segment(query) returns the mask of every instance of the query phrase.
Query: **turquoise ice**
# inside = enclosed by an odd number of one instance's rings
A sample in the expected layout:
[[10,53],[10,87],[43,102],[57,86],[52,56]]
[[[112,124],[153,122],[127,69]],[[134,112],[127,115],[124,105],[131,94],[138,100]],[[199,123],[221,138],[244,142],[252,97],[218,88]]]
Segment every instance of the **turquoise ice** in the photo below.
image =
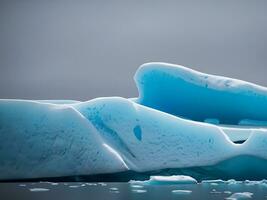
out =
[[141,66],[135,75],[135,79],[139,92],[139,97],[128,99],[120,97],[112,97],[98,98],[84,102],[65,100],[12,100],[4,99],[0,100],[0,180],[14,179],[87,175],[118,173],[133,172],[137,174],[167,173],[172,174],[186,174],[198,178],[215,178],[260,179],[267,178],[267,89],[251,83],[233,79],[201,73],[181,66],[162,63],[150,63]]

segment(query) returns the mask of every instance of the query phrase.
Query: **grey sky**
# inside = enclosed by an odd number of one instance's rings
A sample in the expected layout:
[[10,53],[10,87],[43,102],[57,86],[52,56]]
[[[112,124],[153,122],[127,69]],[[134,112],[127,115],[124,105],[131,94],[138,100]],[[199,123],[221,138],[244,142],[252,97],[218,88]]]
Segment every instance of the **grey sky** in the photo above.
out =
[[47,99],[69,99],[86,100],[101,96],[117,96],[130,97],[137,96],[137,90],[133,80],[133,76],[139,65],[146,62],[155,61],[167,62],[184,65],[203,72],[233,77],[267,86],[267,1],[262,0],[252,1],[248,0],[232,1],[197,1],[151,1],[112,1],[30,0],[0,0],[0,98]]

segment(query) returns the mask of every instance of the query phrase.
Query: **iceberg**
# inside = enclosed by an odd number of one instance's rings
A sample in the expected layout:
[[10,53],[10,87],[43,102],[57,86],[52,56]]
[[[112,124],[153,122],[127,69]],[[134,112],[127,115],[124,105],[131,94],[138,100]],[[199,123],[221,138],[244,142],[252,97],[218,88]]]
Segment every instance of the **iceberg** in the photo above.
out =
[[224,77],[205,74],[181,66],[163,63],[149,63],[141,66],[135,74],[135,79],[139,92],[139,98],[106,97],[93,99],[85,102],[70,100],[22,100],[0,99],[0,179],[5,180],[86,175],[104,177],[105,174],[117,176],[127,176],[129,180],[136,177],[146,177],[152,175],[168,175],[179,174],[188,175],[200,180],[213,179],[262,179],[267,177],[267,89],[257,85],[239,80]]

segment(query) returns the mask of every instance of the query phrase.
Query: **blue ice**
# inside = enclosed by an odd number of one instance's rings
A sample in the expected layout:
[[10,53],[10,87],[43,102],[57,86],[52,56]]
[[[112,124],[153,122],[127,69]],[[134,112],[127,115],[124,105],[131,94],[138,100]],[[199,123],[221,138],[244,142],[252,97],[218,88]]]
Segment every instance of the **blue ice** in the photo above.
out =
[[0,180],[15,179],[103,174],[112,173],[134,172],[138,174],[146,173],[163,172],[186,174],[208,178],[262,179],[267,177],[267,89],[257,85],[239,80],[224,77],[205,74],[177,65],[162,63],[151,63],[142,65],[136,73],[135,79],[139,92],[139,97],[128,99],[120,97],[112,97],[98,98],[83,102],[72,100],[12,100],[4,99],[0,100]]

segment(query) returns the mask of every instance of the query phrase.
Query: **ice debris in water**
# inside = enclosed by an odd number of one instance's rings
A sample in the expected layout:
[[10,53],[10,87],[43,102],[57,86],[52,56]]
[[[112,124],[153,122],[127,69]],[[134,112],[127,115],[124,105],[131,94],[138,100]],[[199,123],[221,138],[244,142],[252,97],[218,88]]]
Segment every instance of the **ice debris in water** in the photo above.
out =
[[[149,63],[141,66],[136,73],[134,78],[139,92],[139,97],[129,99],[118,97],[97,98],[86,102],[63,100],[18,100],[0,99],[0,180],[8,180],[17,179],[117,173],[131,171],[138,173],[158,171],[171,169],[184,170],[192,169],[192,174],[196,174],[201,168],[203,176],[210,175],[215,178],[234,178],[240,180],[253,179],[258,180],[267,177],[267,89],[254,84],[234,79],[206,74],[182,66],[163,63]],[[154,183],[165,183],[154,179]],[[232,182],[228,184],[237,184],[237,182]]]
[[148,190],[140,189],[132,189],[131,191],[135,193],[146,193],[147,191]]
[[178,194],[183,195],[191,194],[193,192],[190,190],[172,190],[173,195],[174,194]]
[[253,193],[247,192],[242,192],[238,193],[235,193],[230,196],[231,197],[225,198],[228,200],[238,200],[241,199],[239,200],[244,199],[248,199],[252,198]]
[[[91,186],[97,186],[97,183],[85,183],[86,185]],[[103,186],[105,186],[104,184]]]
[[118,188],[114,187],[110,187],[112,188],[109,188],[111,193],[120,193]]
[[108,188],[113,191],[117,191],[119,189],[115,187],[110,187],[112,188]]
[[105,183],[99,182],[98,184],[102,186],[107,186],[107,184]]
[[133,188],[143,188],[145,186],[141,185],[135,185],[133,182],[130,186]]
[[195,184],[198,182],[195,179],[189,176],[179,175],[175,175],[171,176],[151,176],[149,180],[149,183],[152,184]]
[[130,181],[130,183],[135,184],[155,185],[162,185],[183,184],[195,184],[198,182],[195,179],[189,176],[179,175],[174,175],[172,176],[150,176],[150,179],[145,181],[133,181],[135,180]]
[[81,186],[79,185],[70,185],[69,188],[79,188]]
[[45,192],[50,190],[51,189],[43,188],[30,188],[29,190],[32,192]]
[[209,192],[212,194],[220,194],[222,192],[215,190],[217,189],[213,189]]

